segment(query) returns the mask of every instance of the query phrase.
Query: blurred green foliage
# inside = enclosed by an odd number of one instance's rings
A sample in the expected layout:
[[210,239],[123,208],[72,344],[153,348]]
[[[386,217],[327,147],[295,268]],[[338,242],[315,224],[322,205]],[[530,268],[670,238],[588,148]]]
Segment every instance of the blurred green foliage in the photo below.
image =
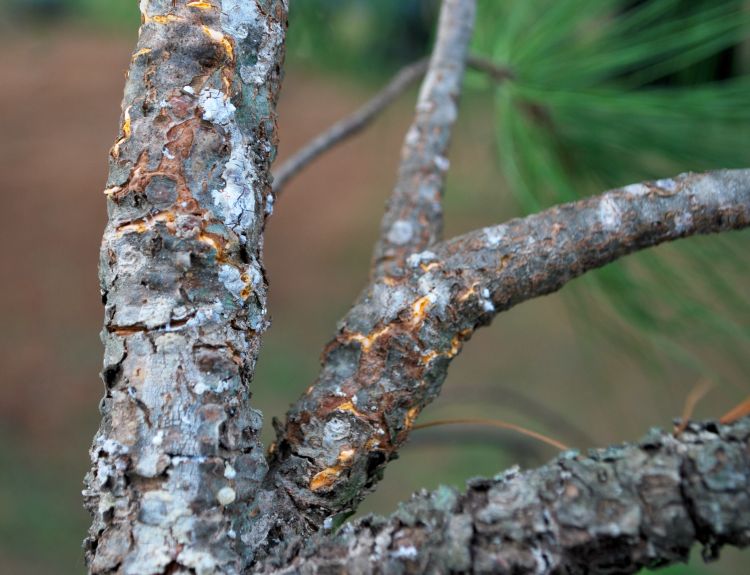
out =
[[[523,211],[530,212],[624,184],[673,175],[682,171],[747,167],[750,144],[750,81],[740,48],[748,39],[750,13],[740,0],[657,0],[638,2],[619,0],[482,0],[473,49],[512,69],[516,79],[495,89],[498,160]],[[745,232],[666,246],[634,256],[588,275],[565,291],[584,327],[609,336],[646,365],[657,367],[664,361],[679,361],[715,381],[729,379],[733,370],[746,370],[750,337],[750,303],[747,299],[750,234]]]

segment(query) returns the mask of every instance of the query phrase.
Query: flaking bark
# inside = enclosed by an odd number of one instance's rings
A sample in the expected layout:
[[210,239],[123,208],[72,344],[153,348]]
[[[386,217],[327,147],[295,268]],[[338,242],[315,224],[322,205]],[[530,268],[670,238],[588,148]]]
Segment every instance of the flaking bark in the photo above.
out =
[[266,319],[266,285],[262,263],[262,229],[273,204],[268,171],[276,149],[275,105],[280,81],[286,23],[286,2],[141,0],[142,23],[125,90],[121,134],[110,153],[110,173],[106,192],[109,217],[101,248],[100,279],[105,310],[102,424],[91,449],[92,469],[86,478],[85,501],[94,518],[86,544],[88,568],[92,573],[238,573],[248,558],[241,548],[252,538],[243,517],[267,468],[258,437],[263,417],[250,406],[250,384]]
[[448,489],[421,495],[389,519],[368,519],[330,534],[371,489],[406,438],[421,409],[437,395],[451,360],[475,330],[512,305],[560,289],[568,280],[632,252],[689,235],[750,226],[750,171],[716,172],[638,184],[441,242],[441,199],[450,139],[474,12],[474,0],[444,0],[437,42],[412,126],[405,143],[398,183],[385,217],[373,267],[373,278],[324,352],[321,375],[280,425],[268,468],[258,437],[263,418],[250,406],[250,383],[266,318],[266,286],[262,265],[262,230],[274,201],[268,171],[275,152],[275,115],[286,24],[287,0],[141,0],[143,23],[125,91],[121,135],[113,147],[107,193],[109,220],[102,244],[100,274],[105,311],[103,423],[94,441],[84,497],[94,519],[87,542],[87,565],[93,573],[129,573],[354,572],[628,573],[682,559],[696,539],[711,553],[722,544],[745,546],[750,538],[748,420],[720,428],[710,424],[692,427],[678,440],[657,432],[639,444],[600,451],[583,458],[571,452],[537,471],[474,481],[465,496]]
[[392,275],[402,268],[408,255],[425,248],[441,238],[443,222],[442,199],[445,180],[449,168],[448,151],[453,127],[458,115],[458,106],[476,10],[475,0],[444,0],[441,9],[437,37],[426,75],[421,87],[413,123],[407,133],[403,144],[397,180],[381,224],[380,238],[375,248],[372,274],[374,278]]
[[692,545],[702,543],[704,558],[715,558],[723,545],[746,547],[750,542],[750,418],[731,425],[693,424],[678,438],[654,429],[638,443],[593,450],[586,455],[567,451],[545,466],[529,471],[510,470],[491,479],[471,479],[464,495],[446,487],[417,494],[388,518],[370,516],[344,526],[336,536],[318,536],[311,540],[292,565],[275,573],[380,574],[468,573],[514,575],[622,575],[687,561]]
[[[290,498],[291,504],[275,503],[275,511],[282,519],[279,529],[288,545],[295,543],[293,535],[307,534],[325,523],[334,525],[351,512],[380,478],[386,463],[396,455],[421,410],[438,395],[451,361],[477,328],[489,324],[496,314],[529,299],[553,292],[577,276],[637,250],[690,235],[739,229],[750,225],[750,170],[681,175],[675,178],[633,185],[461,236],[411,255],[399,277],[387,276],[372,284],[340,323],[336,337],[325,349],[320,377],[291,409],[274,453],[267,488]],[[304,521],[292,521],[301,512]]]

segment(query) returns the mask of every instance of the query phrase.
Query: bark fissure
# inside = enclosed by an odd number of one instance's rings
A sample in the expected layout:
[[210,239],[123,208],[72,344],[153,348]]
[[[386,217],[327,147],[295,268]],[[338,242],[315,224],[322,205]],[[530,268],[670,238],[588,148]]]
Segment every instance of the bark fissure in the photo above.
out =
[[269,489],[282,487],[293,501],[289,516],[280,503],[276,509],[291,532],[296,527],[288,518],[301,511],[307,518],[303,525],[336,521],[350,513],[381,477],[384,467],[402,445],[420,411],[438,395],[450,363],[477,328],[488,324],[497,314],[528,299],[551,293],[579,275],[646,247],[700,233],[712,233],[750,226],[750,171],[742,170],[689,175],[637,184],[448,240],[409,257],[401,278],[386,278],[370,286],[342,321],[335,339],[325,348],[320,376],[289,412],[287,421],[280,431],[267,484]]
[[318,535],[309,541],[292,564],[276,573],[488,573],[522,575],[574,574],[603,575],[635,573],[644,568],[655,568],[687,560],[693,544],[700,543],[707,558],[715,557],[723,545],[745,547],[750,541],[750,418],[724,427],[711,422],[692,425],[678,438],[654,429],[639,442],[589,451],[587,456],[570,450],[543,467],[525,472],[514,468],[491,479],[470,479],[465,494],[444,486],[433,492],[420,492],[388,518],[370,516],[344,526],[336,535]]
[[86,479],[85,500],[94,518],[87,543],[88,566],[93,573],[240,572],[247,560],[238,543],[245,530],[243,505],[252,500],[268,465],[258,438],[262,416],[250,406],[250,382],[266,320],[266,287],[262,269],[262,229],[272,195],[268,174],[275,151],[275,106],[280,80],[287,6],[280,0],[260,3],[231,0],[204,2],[141,1],[143,19],[125,90],[121,134],[112,149],[106,193],[109,217],[101,248],[100,279],[105,301],[103,422],[91,448],[92,468]]

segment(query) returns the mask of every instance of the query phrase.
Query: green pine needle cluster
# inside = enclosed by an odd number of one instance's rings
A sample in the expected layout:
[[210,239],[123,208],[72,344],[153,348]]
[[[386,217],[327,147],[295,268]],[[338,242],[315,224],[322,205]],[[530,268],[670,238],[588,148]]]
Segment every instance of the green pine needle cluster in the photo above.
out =
[[[750,76],[743,73],[741,55],[750,33],[750,11],[741,0],[654,0],[639,2],[619,0],[481,0],[474,50],[512,68],[516,79],[496,88],[496,131],[501,168],[523,211],[532,212],[625,184],[686,172],[750,166]],[[746,232],[680,242],[633,256],[589,275],[565,292],[581,325],[612,337],[624,350],[656,368],[666,359],[677,360],[707,378],[738,381],[750,360],[750,235]],[[732,69],[717,73],[727,50],[736,50]]]

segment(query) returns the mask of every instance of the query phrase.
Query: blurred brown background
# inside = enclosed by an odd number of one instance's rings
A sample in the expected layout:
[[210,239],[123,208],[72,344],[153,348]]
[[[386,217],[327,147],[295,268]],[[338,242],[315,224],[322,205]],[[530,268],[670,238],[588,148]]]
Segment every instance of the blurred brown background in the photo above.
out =
[[[81,480],[88,467],[88,446],[98,424],[101,307],[96,271],[99,243],[106,217],[103,191],[108,150],[116,136],[124,75],[135,40],[135,31],[67,21],[30,28],[3,27],[0,42],[0,186],[2,196],[0,322],[0,574],[66,574],[84,571],[80,544],[88,523],[80,498]],[[370,251],[396,168],[400,143],[410,118],[415,93],[408,94],[364,134],[324,157],[287,188],[267,229],[266,265],[271,284],[272,327],[266,338],[254,386],[256,401],[269,423],[314,380],[320,350],[366,280]],[[591,342],[574,329],[559,294],[525,304],[501,316],[472,340],[455,362],[441,398],[423,414],[422,421],[447,417],[492,417],[517,422],[579,447],[637,439],[652,425],[669,426],[697,378],[677,365],[664,377],[653,377],[608,342]],[[460,486],[471,475],[493,474],[514,463],[538,465],[554,455],[553,449],[510,434],[475,428],[418,430],[365,509],[385,513],[416,489],[446,483]],[[473,92],[464,99],[453,148],[446,204],[448,235],[517,215],[496,168],[489,98]],[[363,102],[376,86],[293,66],[288,69],[279,111],[282,159],[324,128]],[[747,391],[740,384],[716,388],[698,407],[698,416],[718,416],[743,398]],[[730,551],[716,566],[678,567],[672,573],[742,573],[748,555]]]

